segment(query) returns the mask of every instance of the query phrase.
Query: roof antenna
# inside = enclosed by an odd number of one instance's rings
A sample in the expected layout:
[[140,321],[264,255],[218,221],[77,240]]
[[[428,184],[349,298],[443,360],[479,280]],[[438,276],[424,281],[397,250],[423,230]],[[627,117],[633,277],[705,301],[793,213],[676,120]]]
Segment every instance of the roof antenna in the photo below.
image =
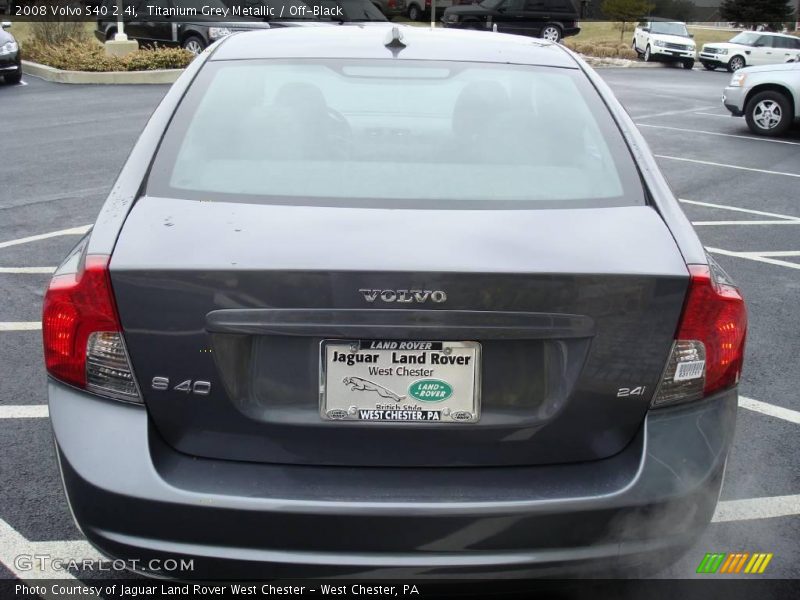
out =
[[407,45],[402,41],[403,37],[398,27],[397,26],[393,26],[390,33],[386,37],[385,45],[392,53],[395,58],[398,56],[399,52],[403,50]]

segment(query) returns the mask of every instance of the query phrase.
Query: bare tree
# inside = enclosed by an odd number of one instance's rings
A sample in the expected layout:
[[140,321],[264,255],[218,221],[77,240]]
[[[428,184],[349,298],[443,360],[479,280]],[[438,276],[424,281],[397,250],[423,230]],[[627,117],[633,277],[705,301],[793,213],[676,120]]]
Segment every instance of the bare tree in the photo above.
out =
[[620,40],[622,43],[624,36],[626,23],[636,21],[647,15],[653,8],[653,4],[645,0],[604,0],[602,7],[603,12],[605,16],[611,19],[622,23]]

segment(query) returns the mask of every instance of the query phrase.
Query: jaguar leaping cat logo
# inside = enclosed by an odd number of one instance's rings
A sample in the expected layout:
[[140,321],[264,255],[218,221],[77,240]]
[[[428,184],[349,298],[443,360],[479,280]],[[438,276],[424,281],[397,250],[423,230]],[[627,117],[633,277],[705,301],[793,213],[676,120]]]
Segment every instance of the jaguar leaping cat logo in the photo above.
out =
[[350,386],[352,391],[371,391],[376,393],[381,397],[396,401],[398,402],[406,398],[406,396],[400,396],[394,392],[378,384],[359,377],[344,377],[343,382],[345,385]]

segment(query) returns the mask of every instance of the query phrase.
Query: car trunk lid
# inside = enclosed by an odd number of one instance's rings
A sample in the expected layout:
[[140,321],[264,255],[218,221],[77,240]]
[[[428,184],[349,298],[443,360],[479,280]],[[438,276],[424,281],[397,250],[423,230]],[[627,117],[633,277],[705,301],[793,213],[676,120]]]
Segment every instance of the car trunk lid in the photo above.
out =
[[[688,283],[687,268],[664,222],[647,206],[568,210],[400,210],[235,204],[143,197],[133,206],[111,260],[111,277],[128,348],[147,408],[160,435],[175,448],[191,455],[262,462],[362,466],[489,466],[541,464],[599,459],[620,452],[640,428],[672,345]],[[391,341],[472,342],[480,348],[476,393],[481,398],[478,422],[446,423],[325,421],[319,412],[325,343]],[[446,301],[433,302],[432,292],[444,292]]]

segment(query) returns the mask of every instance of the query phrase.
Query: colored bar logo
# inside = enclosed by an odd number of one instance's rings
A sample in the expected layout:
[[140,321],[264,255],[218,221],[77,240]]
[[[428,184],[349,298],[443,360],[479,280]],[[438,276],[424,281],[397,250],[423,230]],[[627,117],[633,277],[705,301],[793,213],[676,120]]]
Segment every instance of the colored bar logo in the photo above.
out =
[[773,553],[758,553],[736,552],[734,553],[707,553],[697,568],[696,573],[701,574],[763,574],[773,557]]

